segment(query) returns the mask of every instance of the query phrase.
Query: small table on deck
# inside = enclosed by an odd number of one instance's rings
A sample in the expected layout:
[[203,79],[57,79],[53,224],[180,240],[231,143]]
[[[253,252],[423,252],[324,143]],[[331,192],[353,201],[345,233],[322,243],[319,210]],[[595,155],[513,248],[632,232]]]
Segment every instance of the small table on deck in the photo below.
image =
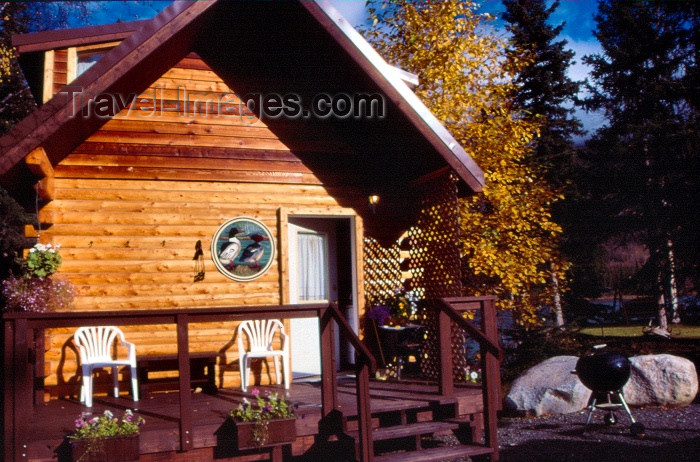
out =
[[[396,361],[396,376],[397,380],[401,380],[401,372],[403,367],[412,364],[409,360],[410,356],[414,356],[417,360],[420,356],[420,352],[422,343],[421,337],[425,326],[414,324],[409,324],[402,327],[379,326],[379,340],[384,350],[385,357],[389,362]],[[417,361],[414,367],[418,366]]]
[[[179,384],[179,377],[148,378],[150,372],[179,371],[177,354],[164,354],[162,355],[137,356],[137,371],[139,382],[139,388],[141,396],[146,397],[152,391],[178,390]],[[189,353],[190,363],[190,380],[192,388],[201,387],[205,393],[216,393],[215,372],[217,353],[211,352]]]

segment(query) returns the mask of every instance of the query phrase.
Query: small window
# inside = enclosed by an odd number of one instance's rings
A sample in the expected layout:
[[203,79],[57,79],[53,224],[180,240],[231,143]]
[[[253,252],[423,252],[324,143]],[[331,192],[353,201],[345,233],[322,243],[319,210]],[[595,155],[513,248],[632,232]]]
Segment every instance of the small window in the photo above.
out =
[[76,77],[81,75],[83,73],[98,61],[105,53],[91,53],[89,54],[79,54],[77,60]]

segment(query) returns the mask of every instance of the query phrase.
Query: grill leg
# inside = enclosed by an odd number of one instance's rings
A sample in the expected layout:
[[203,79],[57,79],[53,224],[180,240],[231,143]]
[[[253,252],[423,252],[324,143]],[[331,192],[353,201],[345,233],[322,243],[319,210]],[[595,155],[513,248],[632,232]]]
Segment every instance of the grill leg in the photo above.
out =
[[632,424],[636,423],[636,422],[625,399],[624,398],[623,394],[620,390],[617,393],[621,403],[628,415]]
[[594,396],[592,399],[591,405],[589,407],[589,411],[586,423],[583,431],[585,432],[587,429],[589,425],[597,402],[597,398]]

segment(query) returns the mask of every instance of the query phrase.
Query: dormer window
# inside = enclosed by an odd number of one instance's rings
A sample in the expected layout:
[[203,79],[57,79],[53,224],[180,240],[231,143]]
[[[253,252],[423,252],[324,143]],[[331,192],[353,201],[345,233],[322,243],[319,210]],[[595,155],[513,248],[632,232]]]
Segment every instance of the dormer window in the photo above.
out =
[[68,82],[79,76],[90,68],[108,52],[117,45],[119,44],[119,41],[99,44],[91,45],[69,49],[69,61],[75,64],[75,74],[71,76],[69,70]]
[[81,75],[83,73],[98,61],[104,54],[103,52],[97,53],[79,53],[77,57],[76,77]]

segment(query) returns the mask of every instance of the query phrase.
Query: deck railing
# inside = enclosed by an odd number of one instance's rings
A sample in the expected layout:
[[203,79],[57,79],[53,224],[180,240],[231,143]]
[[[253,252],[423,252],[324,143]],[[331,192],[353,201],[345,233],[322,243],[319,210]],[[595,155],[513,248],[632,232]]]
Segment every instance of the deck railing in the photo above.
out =
[[3,313],[3,367],[3,460],[16,462],[26,460],[29,437],[29,425],[33,407],[34,373],[34,357],[33,346],[34,332],[40,329],[97,325],[120,325],[175,324],[177,333],[177,349],[179,372],[179,425],[180,451],[192,450],[192,410],[190,393],[189,324],[195,322],[241,321],[247,319],[257,319],[320,318],[322,383],[322,411],[324,416],[334,415],[338,400],[336,380],[334,350],[334,325],[338,325],[342,333],[352,344],[356,351],[358,420],[360,432],[361,458],[363,462],[372,460],[373,448],[371,436],[371,420],[369,408],[369,377],[376,369],[375,359],[352,330],[336,306],[325,304],[256,306],[192,309],[101,312]]
[[[337,325],[356,351],[356,381],[360,462],[371,462],[374,458],[371,422],[369,379],[376,369],[376,360],[353,331],[336,305],[320,304],[255,306],[166,310],[146,310],[105,312],[3,313],[3,426],[2,443],[4,460],[11,462],[26,460],[29,438],[29,423],[32,415],[35,380],[34,333],[40,329],[103,325],[175,324],[177,333],[177,350],[179,370],[179,427],[180,451],[187,451],[193,448],[193,426],[191,401],[190,390],[189,323],[239,321],[247,319],[263,319],[318,318],[320,323],[322,387],[321,400],[323,416],[331,418],[337,415],[338,397],[334,351],[334,326]],[[500,381],[499,362],[502,352],[498,345],[494,297],[444,298],[438,304],[440,363],[439,391],[442,395],[451,396],[454,390],[450,322],[455,322],[481,344],[484,412],[486,444],[494,450],[491,460],[497,460],[496,414],[499,404]],[[483,330],[476,327],[458,312],[465,310],[481,310]]]
[[[491,296],[481,297],[457,297],[440,299],[438,316],[439,366],[439,392],[446,396],[453,396],[454,390],[451,333],[451,322],[455,323],[480,344],[484,416],[485,444],[493,450],[491,457],[492,462],[498,460],[497,422],[497,412],[500,408],[500,368],[499,364],[503,357],[503,351],[499,346],[495,305],[496,297]],[[481,315],[481,330],[461,314],[466,311],[479,311]]]

